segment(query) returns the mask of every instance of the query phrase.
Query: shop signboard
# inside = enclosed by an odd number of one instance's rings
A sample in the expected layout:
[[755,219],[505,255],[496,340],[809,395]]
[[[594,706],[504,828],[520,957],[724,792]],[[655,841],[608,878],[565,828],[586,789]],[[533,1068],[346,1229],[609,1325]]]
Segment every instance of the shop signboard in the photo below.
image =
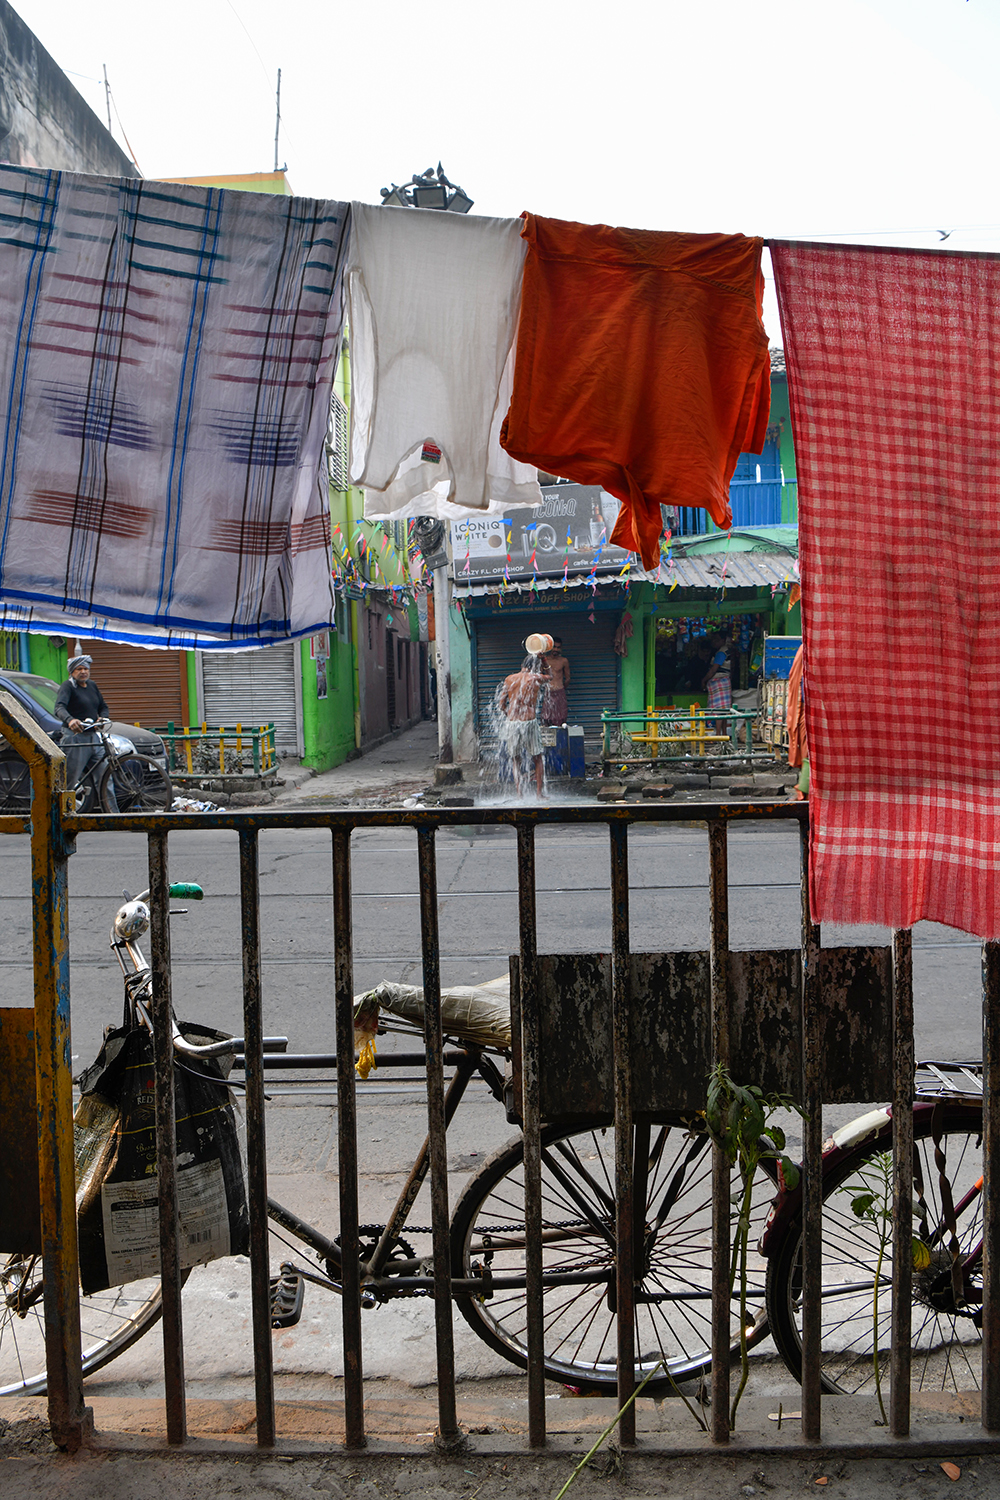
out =
[[632,555],[609,541],[621,503],[599,487],[571,484],[543,487],[543,505],[533,508],[512,508],[502,516],[470,516],[451,523],[454,578],[458,581],[546,578],[619,572]]

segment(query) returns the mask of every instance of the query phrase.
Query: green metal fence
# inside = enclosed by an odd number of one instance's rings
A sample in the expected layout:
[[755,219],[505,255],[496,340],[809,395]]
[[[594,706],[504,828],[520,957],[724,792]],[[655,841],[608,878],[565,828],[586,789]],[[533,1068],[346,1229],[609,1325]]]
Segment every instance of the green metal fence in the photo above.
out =
[[230,726],[175,726],[173,722],[156,730],[166,744],[171,775],[260,775],[269,773],[277,767],[274,722],[255,727],[241,724]]

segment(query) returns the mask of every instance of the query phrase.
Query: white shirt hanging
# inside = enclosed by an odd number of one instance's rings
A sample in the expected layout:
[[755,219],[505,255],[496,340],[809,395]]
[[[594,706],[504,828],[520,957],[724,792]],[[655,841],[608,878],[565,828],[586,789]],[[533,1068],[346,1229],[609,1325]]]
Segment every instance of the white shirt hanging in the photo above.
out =
[[499,513],[508,507],[541,504],[536,470],[509,457],[499,445],[499,430],[509,403],[525,247],[518,220],[462,217],[439,211],[354,204],[347,275],[352,374],[351,483],[364,487],[366,518],[429,515],[449,519],[471,510]]

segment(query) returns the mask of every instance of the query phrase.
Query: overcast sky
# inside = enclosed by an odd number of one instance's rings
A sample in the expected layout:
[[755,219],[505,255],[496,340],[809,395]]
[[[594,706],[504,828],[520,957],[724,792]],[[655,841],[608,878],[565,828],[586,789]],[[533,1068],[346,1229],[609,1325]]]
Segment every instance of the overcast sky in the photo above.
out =
[[[113,91],[113,131],[148,178],[271,170],[274,164],[275,81],[282,69],[280,159],[297,194],[379,202],[379,189],[437,163],[476,200],[474,212],[511,217],[526,209],[559,217],[640,227],[933,246],[947,230],[949,249],[1000,250],[997,155],[1000,144],[1000,0],[601,0],[514,0],[490,6],[470,0],[360,0],[340,5],[303,0],[174,0],[168,7],[137,0],[11,0],[19,13],[102,119],[106,119],[103,66]],[[764,314],[772,342],[780,337],[771,296]]]

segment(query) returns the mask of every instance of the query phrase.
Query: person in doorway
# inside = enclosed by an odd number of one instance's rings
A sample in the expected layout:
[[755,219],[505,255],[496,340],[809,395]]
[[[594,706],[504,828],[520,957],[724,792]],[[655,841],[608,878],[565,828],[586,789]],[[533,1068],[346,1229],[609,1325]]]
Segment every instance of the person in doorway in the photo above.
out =
[[[99,687],[90,677],[92,657],[82,654],[69,659],[68,678],[59,688],[55,704],[55,714],[66,726],[60,745],[66,756],[67,787],[76,787],[92,764],[103,757],[103,744],[94,731],[85,727],[85,721],[110,717],[110,711]],[[109,784],[108,795],[115,804],[114,787]]]
[[[714,710],[730,711],[732,703],[730,667],[725,638],[721,633],[716,633],[711,636],[711,660],[703,684],[707,692],[707,715]],[[717,734],[729,733],[729,720],[714,720],[713,732]]]
[[517,795],[522,796],[526,778],[533,773],[538,797],[543,795],[544,774],[543,751],[537,706],[549,682],[547,675],[524,668],[506,677],[497,692],[496,705],[502,717],[500,725],[500,739],[510,761]]
[[545,654],[543,659],[548,683],[548,688],[542,706],[542,722],[547,725],[565,725],[568,721],[567,689],[570,679],[570,664],[562,652],[562,641],[560,637],[553,636],[554,648]]

